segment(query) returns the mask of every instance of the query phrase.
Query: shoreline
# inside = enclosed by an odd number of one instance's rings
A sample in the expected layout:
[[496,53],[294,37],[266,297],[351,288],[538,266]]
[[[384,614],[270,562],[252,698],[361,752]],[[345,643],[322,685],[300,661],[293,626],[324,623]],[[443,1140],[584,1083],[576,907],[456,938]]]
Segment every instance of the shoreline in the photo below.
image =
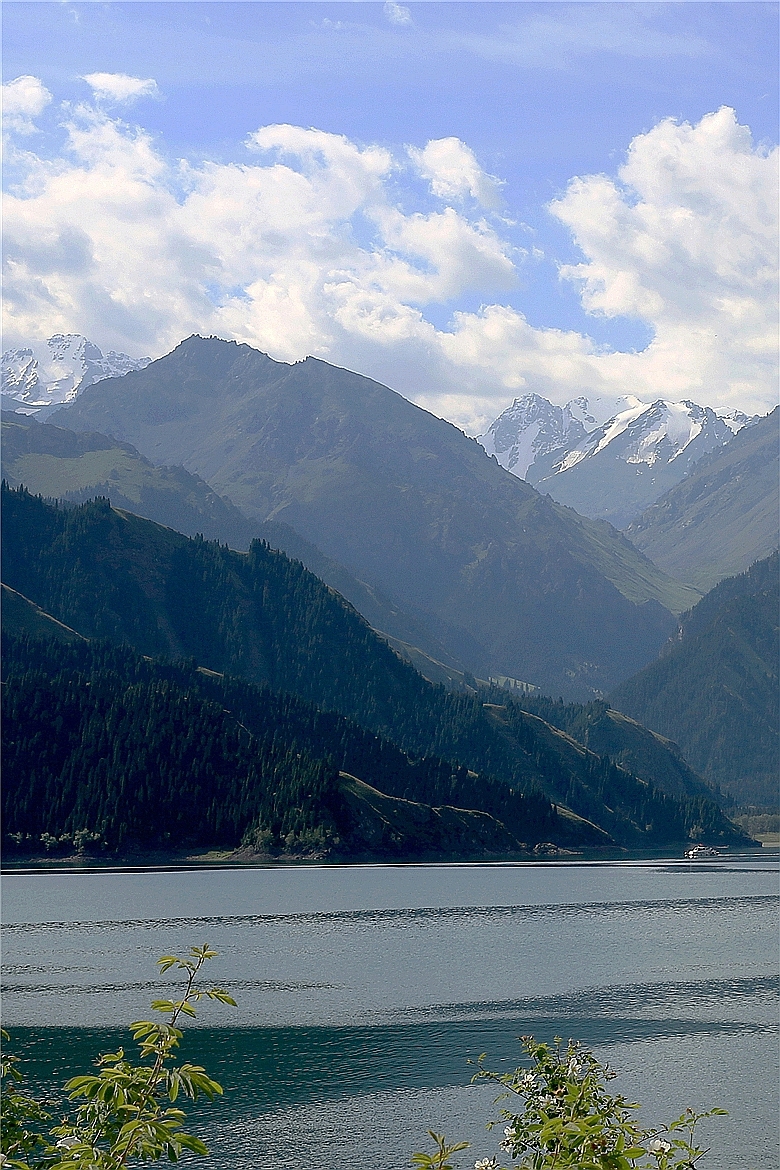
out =
[[446,866],[536,867],[542,865],[600,865],[677,862],[697,865],[747,857],[758,859],[780,849],[780,840],[766,840],[754,848],[741,847],[732,851],[726,849],[715,857],[692,860],[682,856],[686,844],[659,850],[581,850],[577,852],[562,850],[553,855],[532,855],[497,858],[415,858],[403,859],[381,858],[332,859],[297,857],[240,856],[233,851],[212,850],[201,853],[141,852],[106,858],[73,855],[59,858],[40,856],[21,857],[17,860],[3,859],[0,865],[0,876],[29,876],[37,874],[76,874],[214,871],[248,869],[279,870],[294,868],[392,868]]

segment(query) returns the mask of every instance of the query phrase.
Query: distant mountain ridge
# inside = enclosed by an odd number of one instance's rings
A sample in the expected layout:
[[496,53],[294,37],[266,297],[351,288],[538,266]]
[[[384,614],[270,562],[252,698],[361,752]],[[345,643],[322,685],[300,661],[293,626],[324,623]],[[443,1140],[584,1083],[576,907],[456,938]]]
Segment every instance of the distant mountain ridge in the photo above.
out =
[[471,670],[520,678],[555,693],[582,696],[602,692],[652,658],[674,627],[669,610],[685,610],[699,595],[662,574],[611,527],[571,514],[495,464],[475,441],[376,382],[312,358],[292,365],[276,362],[248,346],[194,336],[145,369],[88,388],[56,415],[56,423],[78,430],[96,430],[130,443],[156,463],[182,464],[256,520],[283,522],[354,575],[420,618],[451,653]]
[[[574,449],[605,420],[602,416],[606,403],[600,399],[594,402],[584,396],[569,401],[561,408],[534,392],[516,399],[491,425],[486,433],[477,439],[489,455],[493,455],[502,466],[519,477],[534,482],[556,466],[563,454]],[[631,396],[609,401],[608,419],[624,409],[639,405],[639,400]]]
[[625,530],[632,542],[665,571],[704,590],[712,589],[721,578],[744,572],[755,561],[767,557],[780,543],[780,408],[776,407],[768,416],[739,431],[731,441],[698,461],[684,480],[662,496]]
[[131,371],[143,368],[151,362],[149,358],[133,359],[126,354],[109,351],[104,354],[99,347],[80,334],[55,334],[46,341],[29,346],[5,351],[2,355],[2,402],[4,408],[20,409],[43,418],[59,405],[73,400],[80,391],[104,378],[120,377]]
[[534,393],[515,400],[479,440],[504,467],[588,517],[606,519],[621,529],[664,492],[684,478],[699,458],[729,442],[734,432],[754,421],[736,410],[725,416],[687,400],[676,402],[661,400],[648,404],[628,395],[619,405],[623,407],[601,424],[589,411],[586,397],[557,407]]

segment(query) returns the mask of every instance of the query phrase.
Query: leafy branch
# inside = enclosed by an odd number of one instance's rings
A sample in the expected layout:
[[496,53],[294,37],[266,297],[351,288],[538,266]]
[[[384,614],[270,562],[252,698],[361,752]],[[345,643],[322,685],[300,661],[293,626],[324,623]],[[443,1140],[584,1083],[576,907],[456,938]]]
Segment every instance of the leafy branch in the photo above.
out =
[[[167,1017],[163,1020],[140,1020],[129,1025],[140,1050],[140,1064],[128,1062],[122,1048],[97,1058],[99,1073],[74,1077],[65,1084],[71,1101],[83,1100],[73,1121],[64,1121],[50,1130],[54,1143],[32,1127],[51,1119],[40,1103],[15,1090],[5,1095],[3,1104],[2,1165],[22,1170],[55,1167],[59,1170],[122,1170],[132,1161],[178,1160],[184,1151],[202,1155],[209,1154],[202,1140],[184,1130],[185,1112],[174,1104],[180,1095],[194,1101],[201,1095],[213,1100],[223,1090],[199,1065],[172,1063],[183,1034],[177,1023],[183,1017],[196,1017],[194,1004],[204,998],[235,1006],[233,998],[220,987],[200,988],[196,981],[204,963],[217,955],[207,946],[191,948],[186,958],[167,955],[158,960],[161,975],[172,968],[184,973],[184,992],[179,1000],[163,999],[153,1001],[151,1009]],[[3,1059],[3,1072],[17,1081],[20,1077],[13,1057]]]

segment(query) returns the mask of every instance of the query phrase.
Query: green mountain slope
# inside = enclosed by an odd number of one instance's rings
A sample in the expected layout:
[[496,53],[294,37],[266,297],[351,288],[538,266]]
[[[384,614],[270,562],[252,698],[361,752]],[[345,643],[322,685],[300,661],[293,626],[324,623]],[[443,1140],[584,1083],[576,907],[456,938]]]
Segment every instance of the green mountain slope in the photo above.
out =
[[711,589],[721,578],[743,572],[756,560],[768,556],[780,543],[778,527],[780,470],[780,407],[764,419],[739,431],[727,445],[700,460],[685,479],[660,498],[625,530],[632,543],[663,569],[705,591]]
[[[24,492],[3,491],[3,569],[8,584],[84,635],[128,642],[142,653],[192,659],[212,671],[234,674],[347,716],[415,758],[435,756],[528,795],[540,789],[564,805],[564,788],[585,805],[570,807],[625,842],[682,840],[697,822],[698,810],[668,798],[593,755],[542,734],[541,721],[522,714],[508,739],[478,698],[433,687],[402,661],[347,603],[301,566],[256,541],[247,555],[202,540],[190,539],[99,501],[73,509],[58,509]],[[734,831],[713,805],[713,830],[727,839]],[[412,791],[392,791],[387,794],[434,804],[418,786]],[[358,767],[344,769],[371,784],[375,781]],[[608,798],[598,792],[608,783]]]
[[709,781],[718,785],[740,803],[777,806],[780,760],[778,746],[778,662],[780,651],[778,620],[780,593],[778,586],[778,557],[777,552],[739,576],[725,579],[681,619],[679,637],[661,658],[615,690],[609,700],[616,708],[679,744],[687,760]]
[[276,362],[247,346],[194,336],[145,370],[88,389],[55,419],[78,430],[96,429],[132,443],[153,461],[181,464],[205,479],[253,519],[283,521],[348,570],[419,616],[453,656],[477,673],[488,670],[526,680],[554,692],[585,695],[607,688],[651,660],[674,627],[668,611],[694,601],[605,524],[596,530],[501,468],[475,441],[376,382],[311,358],[293,365]]
[[639,778],[649,782],[670,795],[722,801],[722,795],[693,770],[684,759],[678,745],[612,708],[605,701],[594,701],[587,704],[567,704],[544,697],[531,695],[513,698],[512,702],[545,720],[600,756],[606,757]]
[[198,476],[190,474],[182,467],[157,467],[145,458],[132,446],[95,433],[78,433],[47,423],[37,423],[32,417],[4,412],[2,418],[3,476],[11,487],[25,486],[31,493],[78,503],[100,496],[110,498],[114,506],[130,510],[188,535],[202,534],[206,539],[216,539],[245,550],[257,533],[257,525],[251,522],[229,501],[222,498]]

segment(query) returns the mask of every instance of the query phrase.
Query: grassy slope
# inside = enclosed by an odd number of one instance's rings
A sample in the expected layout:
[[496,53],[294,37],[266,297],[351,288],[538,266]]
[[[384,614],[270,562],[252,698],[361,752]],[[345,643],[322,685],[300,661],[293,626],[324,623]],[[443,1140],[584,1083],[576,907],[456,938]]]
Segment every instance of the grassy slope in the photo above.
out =
[[12,487],[23,485],[32,492],[46,497],[80,503],[97,496],[109,498],[116,507],[125,508],[189,535],[200,533],[207,539],[218,539],[238,549],[247,549],[256,534],[257,525],[250,521],[229,501],[223,499],[203,480],[180,467],[157,467],[145,458],[133,447],[97,433],[78,433],[46,423],[38,423],[26,416],[4,414],[2,420],[3,476]]

